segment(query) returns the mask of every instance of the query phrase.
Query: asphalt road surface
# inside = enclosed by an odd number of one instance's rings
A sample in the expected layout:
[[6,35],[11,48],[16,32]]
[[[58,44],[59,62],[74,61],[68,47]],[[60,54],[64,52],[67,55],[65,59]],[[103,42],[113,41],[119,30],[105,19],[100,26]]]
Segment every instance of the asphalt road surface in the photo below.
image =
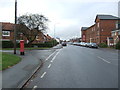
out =
[[118,54],[117,50],[105,49],[95,49],[82,47],[78,46],[69,45],[66,47],[64,47],[60,49],[58,49],[54,52],[48,57],[42,62],[44,62],[43,66],[37,73],[33,79],[31,79],[31,80],[26,87],[27,88],[118,88]]

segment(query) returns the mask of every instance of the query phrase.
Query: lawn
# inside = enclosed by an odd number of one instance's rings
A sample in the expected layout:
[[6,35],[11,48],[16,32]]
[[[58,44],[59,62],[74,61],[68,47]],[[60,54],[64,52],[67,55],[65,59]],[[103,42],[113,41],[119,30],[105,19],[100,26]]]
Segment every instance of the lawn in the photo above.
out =
[[[0,67],[0,70],[3,70],[12,66],[18,63],[19,61],[20,63],[21,58],[17,56],[10,54],[6,53],[2,53],[2,61],[0,62],[0,66],[2,64],[2,68]],[[0,52],[0,54],[1,54],[1,53]]]

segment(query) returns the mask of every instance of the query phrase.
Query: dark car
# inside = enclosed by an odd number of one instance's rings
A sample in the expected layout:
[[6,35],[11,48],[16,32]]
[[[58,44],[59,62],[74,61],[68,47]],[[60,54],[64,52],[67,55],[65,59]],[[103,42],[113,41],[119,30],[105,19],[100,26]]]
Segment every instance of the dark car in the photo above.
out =
[[67,43],[66,42],[62,42],[62,46],[67,46]]
[[98,45],[95,43],[90,43],[89,46],[91,48],[98,48]]

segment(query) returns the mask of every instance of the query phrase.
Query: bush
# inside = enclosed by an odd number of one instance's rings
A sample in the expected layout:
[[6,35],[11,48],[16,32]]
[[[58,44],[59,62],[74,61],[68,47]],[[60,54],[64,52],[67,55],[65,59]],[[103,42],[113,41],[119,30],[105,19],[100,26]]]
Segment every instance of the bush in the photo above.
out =
[[32,47],[36,46],[39,47],[52,47],[58,44],[59,43],[55,40],[53,40],[48,42],[36,44],[32,44]]
[[13,48],[14,46],[13,42],[11,41],[2,41],[2,48]]
[[99,47],[103,48],[107,48],[108,47],[106,43],[101,43],[100,42]]
[[[20,48],[20,43],[17,43],[17,47]],[[28,44],[27,45],[25,42],[24,47],[29,47]]]
[[30,46],[35,47],[33,46],[42,47],[52,47],[52,45],[43,43],[39,43],[41,44],[33,44]]
[[120,41],[116,44],[115,48],[120,50]]

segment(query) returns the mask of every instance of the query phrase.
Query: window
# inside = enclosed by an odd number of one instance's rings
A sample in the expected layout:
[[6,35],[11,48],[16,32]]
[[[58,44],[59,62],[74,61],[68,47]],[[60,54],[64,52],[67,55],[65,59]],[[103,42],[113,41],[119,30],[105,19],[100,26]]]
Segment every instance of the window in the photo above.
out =
[[2,31],[2,36],[10,36],[10,31]]
[[38,38],[40,37],[36,36],[36,40],[40,39]]
[[118,31],[118,35],[120,35],[120,31]]
[[112,36],[116,35],[115,34],[115,32],[112,32]]
[[99,35],[99,31],[97,31],[97,35]]
[[120,21],[116,21],[116,29],[120,29]]
[[118,20],[116,23],[116,29],[118,29]]
[[93,27],[92,30],[93,31],[94,31]]
[[99,22],[97,25],[99,29]]

